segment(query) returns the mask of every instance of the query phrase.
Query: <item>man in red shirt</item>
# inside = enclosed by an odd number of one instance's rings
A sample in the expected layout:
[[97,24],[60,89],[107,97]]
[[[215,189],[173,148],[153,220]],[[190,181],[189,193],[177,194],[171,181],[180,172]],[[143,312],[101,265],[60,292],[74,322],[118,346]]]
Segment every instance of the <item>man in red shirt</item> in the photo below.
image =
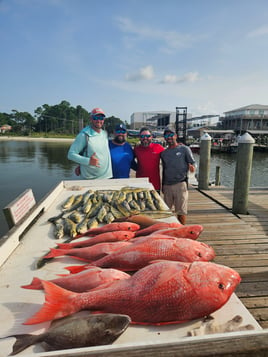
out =
[[148,177],[150,182],[152,183],[155,189],[159,192],[161,187],[160,176],[160,153],[165,150],[162,145],[156,143],[152,143],[152,134],[147,127],[140,128],[139,138],[140,136],[140,145],[138,145],[134,148],[134,152],[137,162],[137,166],[136,177]]

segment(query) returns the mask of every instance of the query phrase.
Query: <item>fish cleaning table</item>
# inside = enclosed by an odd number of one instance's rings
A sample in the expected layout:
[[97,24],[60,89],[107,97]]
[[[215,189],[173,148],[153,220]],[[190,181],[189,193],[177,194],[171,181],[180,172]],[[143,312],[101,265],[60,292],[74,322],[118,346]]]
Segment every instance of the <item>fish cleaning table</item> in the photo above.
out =
[[[141,187],[145,189],[153,188],[146,177],[141,179],[103,180],[85,181],[63,181],[39,203],[27,218],[17,227],[12,228],[6,237],[2,237],[0,249],[0,303],[0,337],[16,334],[25,334],[29,333],[40,334],[48,328],[49,322],[36,325],[22,325],[22,323],[36,312],[44,302],[44,292],[40,290],[21,289],[21,285],[29,284],[34,276],[44,280],[54,279],[59,274],[66,274],[65,266],[70,265],[78,265],[80,262],[66,256],[55,259],[37,270],[35,265],[37,260],[58,243],[53,236],[53,225],[47,221],[50,217],[57,216],[61,211],[61,205],[70,195],[84,194],[88,189],[99,190],[116,190],[126,186],[133,187]],[[178,352],[182,357],[181,351],[184,344],[207,340],[211,343],[222,334],[193,337],[187,337],[187,332],[200,326],[201,319],[185,323],[159,326],[132,325],[111,345],[56,351],[44,352],[43,347],[39,344],[29,347],[18,355],[33,356],[121,356],[128,354],[129,356],[148,355],[163,355],[159,352],[166,348],[173,352],[172,357]],[[250,335],[260,333],[262,329],[234,293],[228,302],[220,309],[211,315],[218,326],[225,323],[236,315],[240,315],[243,319],[242,325],[253,325],[253,331],[240,332],[240,334]],[[0,357],[5,357],[11,353],[15,338],[0,339]],[[176,221],[176,217],[172,216],[161,220],[169,222]],[[224,334],[224,338],[236,336],[236,332]],[[19,239],[23,232],[23,239]],[[198,240],[202,241],[202,234]],[[39,219],[34,219],[37,215]]]

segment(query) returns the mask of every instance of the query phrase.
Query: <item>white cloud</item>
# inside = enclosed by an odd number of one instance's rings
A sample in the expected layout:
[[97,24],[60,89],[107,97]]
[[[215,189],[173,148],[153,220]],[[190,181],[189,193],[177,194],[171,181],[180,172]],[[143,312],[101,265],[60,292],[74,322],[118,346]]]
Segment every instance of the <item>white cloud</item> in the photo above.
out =
[[141,68],[136,72],[135,73],[126,75],[126,80],[131,81],[149,80],[153,79],[154,77],[154,70],[152,66],[150,65],[146,66]]
[[118,17],[117,22],[118,26],[122,32],[133,35],[142,40],[157,40],[164,44],[164,49],[162,44],[161,46],[165,52],[172,52],[181,48],[190,47],[193,41],[193,37],[188,34],[182,34],[175,31],[161,31],[158,29],[134,23],[128,18]]
[[185,73],[183,76],[179,77],[175,75],[165,75],[163,79],[159,82],[164,84],[169,83],[176,83],[193,82],[197,82],[195,81],[199,80],[199,76],[198,72],[187,72],[189,73]]
[[248,32],[248,37],[252,38],[262,36],[268,35],[268,25],[263,25],[265,26],[262,26],[254,30],[249,33]]

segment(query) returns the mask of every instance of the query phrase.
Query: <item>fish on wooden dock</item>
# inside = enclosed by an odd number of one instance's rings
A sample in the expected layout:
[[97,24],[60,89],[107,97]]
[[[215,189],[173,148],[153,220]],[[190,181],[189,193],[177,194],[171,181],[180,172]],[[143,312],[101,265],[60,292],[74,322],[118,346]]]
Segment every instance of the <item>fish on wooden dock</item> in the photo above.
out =
[[13,335],[5,337],[15,337],[16,341],[13,346],[13,350],[10,354],[10,356],[15,355],[30,346],[39,343],[44,342],[53,350],[57,350],[95,346],[111,344],[127,329],[131,321],[130,316],[119,314],[103,313],[105,314],[96,314],[79,317],[75,317],[75,316],[64,318],[51,324],[48,330],[38,335],[27,334],[17,335]]

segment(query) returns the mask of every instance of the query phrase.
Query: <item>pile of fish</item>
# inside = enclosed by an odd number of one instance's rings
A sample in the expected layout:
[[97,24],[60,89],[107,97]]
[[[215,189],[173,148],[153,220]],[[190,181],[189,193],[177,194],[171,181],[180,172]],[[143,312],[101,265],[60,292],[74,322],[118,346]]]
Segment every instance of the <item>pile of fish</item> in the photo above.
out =
[[[211,262],[215,256],[213,248],[198,240],[204,226],[198,225],[183,226],[178,222],[169,223],[154,219],[141,212],[147,209],[141,210],[141,202],[145,202],[145,207],[149,207],[148,201],[153,202],[154,208],[150,206],[150,210],[166,210],[158,193],[154,190],[134,189],[122,189],[118,191],[89,191],[78,200],[78,196],[70,198],[63,204],[63,211],[60,218],[50,220],[57,226],[59,219],[72,223],[73,230],[64,228],[64,234],[69,233],[71,241],[60,243],[41,259],[52,260],[65,255],[86,264],[67,266],[68,273],[47,281],[34,277],[30,284],[21,286],[26,289],[43,289],[45,294],[45,302],[39,311],[23,324],[29,325],[66,318],[83,310],[99,313],[81,320],[80,324],[90,325],[92,331],[94,323],[92,316],[96,316],[102,321],[104,327],[113,332],[108,336],[100,334],[101,340],[95,341],[91,333],[86,329],[88,335],[82,344],[76,332],[67,332],[66,335],[73,333],[75,342],[66,345],[62,340],[56,347],[54,341],[59,329],[72,331],[78,320],[64,322],[55,328],[51,326],[47,332],[38,336],[25,335],[15,336],[17,340],[11,354],[15,354],[32,344],[42,341],[49,343],[55,348],[81,347],[111,343],[126,329],[129,323],[158,325],[184,322],[208,316],[227,302],[242,278],[234,269]],[[84,216],[79,223],[74,223],[74,216]],[[84,220],[87,226],[81,231],[78,227]],[[134,202],[139,202],[139,213],[134,208]],[[109,213],[113,214],[112,222],[106,219]],[[87,223],[93,219],[97,222],[93,225]],[[67,212],[71,215],[62,219]],[[125,208],[127,202],[131,208]]]
[[[45,258],[56,259],[60,256],[68,256],[88,263],[84,265],[65,267],[72,273],[46,282],[35,277],[31,283],[22,287],[29,289],[44,289],[46,297],[43,307],[32,317],[27,320],[24,324],[35,324],[61,318],[85,309],[106,313],[129,315],[133,323],[144,324],[156,324],[179,323],[206,316],[218,309],[226,302],[241,280],[239,274],[231,268],[211,262],[215,256],[213,248],[202,242],[197,240],[204,228],[200,225],[194,225],[184,226],[177,222],[170,223],[158,221],[148,223],[146,228],[141,229],[139,224],[132,222],[114,222],[95,228],[88,229],[86,236],[69,243],[59,243],[57,248],[52,248]],[[98,278],[102,275],[106,275],[103,281]],[[94,283],[89,282],[93,277]]]
[[107,224],[119,219],[135,214],[139,214],[143,212],[153,212],[155,216],[160,210],[163,216],[165,210],[167,215],[171,215],[167,208],[163,203],[157,191],[153,189],[140,188],[127,186],[117,190],[89,190],[83,194],[77,195],[71,195],[62,205],[62,213],[56,217],[52,217],[48,220],[55,225],[54,234],[55,238],[58,239],[66,235],[73,238],[84,233],[91,228],[99,226],[99,224]]

